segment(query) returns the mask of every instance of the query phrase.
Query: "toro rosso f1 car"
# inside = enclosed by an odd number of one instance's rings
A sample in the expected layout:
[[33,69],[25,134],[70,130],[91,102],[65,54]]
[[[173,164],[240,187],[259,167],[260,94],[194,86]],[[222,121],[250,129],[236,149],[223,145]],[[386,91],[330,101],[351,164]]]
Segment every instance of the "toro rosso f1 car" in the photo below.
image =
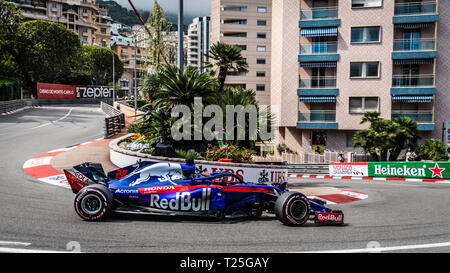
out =
[[317,223],[338,224],[344,224],[344,214],[326,207],[320,200],[310,200],[304,195],[298,192],[291,192],[287,190],[287,182],[271,185],[245,182],[238,176],[230,172],[196,173],[194,164],[138,162],[136,164],[110,172],[106,175],[101,165],[96,163],[85,163],[64,171],[66,178],[76,196],[74,202],[75,211],[83,220],[92,221],[104,219],[112,212],[123,213],[162,215],[182,215],[224,218],[243,217],[260,217],[263,212],[274,213],[279,220],[286,225],[299,226],[311,219]]

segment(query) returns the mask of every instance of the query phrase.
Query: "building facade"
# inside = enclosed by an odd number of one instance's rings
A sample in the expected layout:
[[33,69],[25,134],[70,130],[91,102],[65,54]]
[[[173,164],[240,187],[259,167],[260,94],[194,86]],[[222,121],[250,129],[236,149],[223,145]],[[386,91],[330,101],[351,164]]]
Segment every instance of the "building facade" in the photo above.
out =
[[272,0],[272,56],[271,79],[271,105],[278,111],[279,141],[294,150],[302,152],[312,152],[313,145],[320,145],[331,151],[354,151],[352,138],[356,131],[367,128],[367,124],[360,125],[364,112],[379,111],[382,118],[409,117],[416,120],[423,140],[430,138],[441,139],[443,122],[450,119],[450,91],[447,86],[450,77],[448,65],[450,2],[434,0],[420,1],[397,0],[393,1],[381,0]]
[[113,20],[109,17],[107,8],[96,5],[95,0],[7,0],[10,2],[16,3],[20,9],[25,19],[30,20],[34,20],[39,19],[63,24],[69,29],[73,30],[78,36],[82,44],[87,45],[96,45],[109,47],[110,41],[110,25]]
[[208,58],[210,43],[210,32],[211,28],[210,23],[210,19],[209,15],[204,17],[198,17],[193,19],[193,23],[189,25],[188,30],[187,53],[187,65],[197,67],[203,72],[205,72],[204,63],[210,60]]
[[246,88],[255,90],[258,103],[262,105],[269,105],[271,96],[271,69],[272,35],[272,0],[212,0],[211,9],[211,45],[219,41],[224,43],[236,45],[242,49],[242,55],[246,59],[248,66],[248,72],[237,75],[230,73],[227,77],[225,84],[231,86],[242,86]]

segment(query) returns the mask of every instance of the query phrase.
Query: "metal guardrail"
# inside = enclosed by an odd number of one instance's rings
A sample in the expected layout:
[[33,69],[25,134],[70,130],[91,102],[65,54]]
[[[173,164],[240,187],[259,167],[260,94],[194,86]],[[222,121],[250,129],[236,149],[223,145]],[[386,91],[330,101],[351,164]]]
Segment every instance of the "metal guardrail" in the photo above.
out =
[[11,100],[9,101],[0,101],[0,114],[5,113],[19,109],[29,105],[23,100]]
[[101,103],[101,108],[103,112],[104,112],[106,116],[104,124],[104,138],[108,138],[115,135],[115,134],[119,133],[124,129],[126,125],[125,120],[125,115],[121,111],[106,103],[102,102]]

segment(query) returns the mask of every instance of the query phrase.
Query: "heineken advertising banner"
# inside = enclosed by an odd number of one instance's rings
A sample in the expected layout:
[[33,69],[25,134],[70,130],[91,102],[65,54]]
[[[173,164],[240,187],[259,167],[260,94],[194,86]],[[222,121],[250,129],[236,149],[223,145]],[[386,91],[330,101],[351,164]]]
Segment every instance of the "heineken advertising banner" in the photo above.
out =
[[443,179],[450,179],[450,162],[446,162],[444,161],[440,162],[428,161],[419,161],[415,162],[368,162],[368,176],[373,177],[395,177],[418,178]]

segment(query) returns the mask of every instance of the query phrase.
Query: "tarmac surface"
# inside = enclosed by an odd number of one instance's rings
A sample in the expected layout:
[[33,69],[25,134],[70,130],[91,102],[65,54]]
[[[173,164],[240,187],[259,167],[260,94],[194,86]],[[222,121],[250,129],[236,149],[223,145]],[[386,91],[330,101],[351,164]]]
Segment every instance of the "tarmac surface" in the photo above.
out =
[[[98,106],[83,106],[71,105],[35,108],[0,117],[0,153],[1,157],[0,174],[0,252],[53,251],[68,251],[75,244],[81,252],[213,252],[245,252],[268,253],[291,252],[366,252],[376,245],[379,252],[450,252],[450,220],[447,216],[450,212],[450,185],[433,183],[338,180],[290,178],[291,187],[301,187],[305,191],[334,191],[338,188],[365,192],[369,196],[366,200],[332,206],[344,211],[346,224],[342,226],[318,226],[309,223],[302,227],[295,228],[284,226],[271,215],[265,214],[258,220],[239,219],[235,220],[222,220],[136,216],[122,216],[95,223],[82,221],[75,213],[73,207],[74,194],[69,190],[40,182],[23,172],[23,163],[33,157],[55,149],[72,146],[102,137],[103,114]],[[54,157],[51,164],[59,170],[86,161],[102,161],[107,164],[107,146],[100,142],[95,144],[77,147],[85,150],[85,157],[74,149]],[[112,164],[104,165],[105,169],[114,168]]]

